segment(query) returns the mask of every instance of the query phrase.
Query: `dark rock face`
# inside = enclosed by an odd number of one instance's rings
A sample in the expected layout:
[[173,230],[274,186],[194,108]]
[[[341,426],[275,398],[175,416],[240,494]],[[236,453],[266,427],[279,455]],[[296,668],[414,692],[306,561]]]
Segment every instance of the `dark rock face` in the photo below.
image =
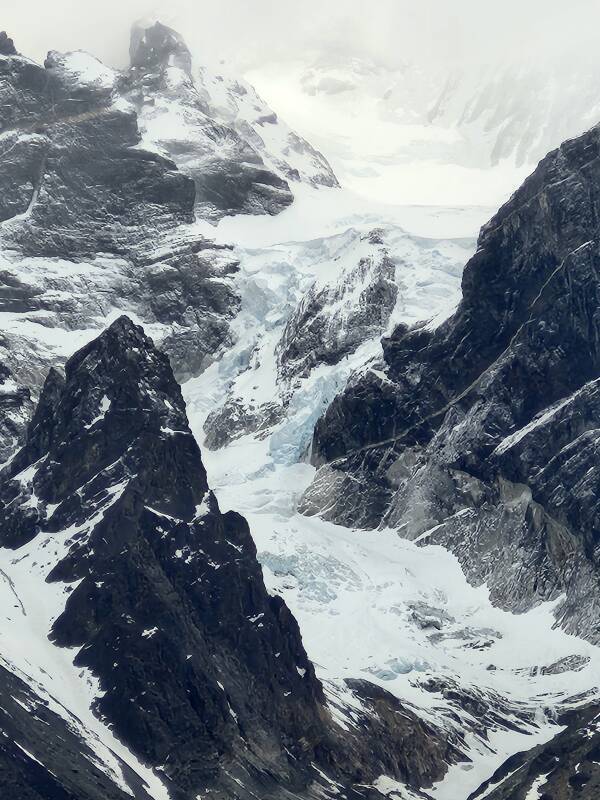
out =
[[[600,369],[599,335],[600,265],[598,214],[600,210],[600,130],[594,129],[549,155],[515,195],[481,231],[478,250],[465,269],[462,301],[455,315],[436,330],[398,328],[384,344],[384,365],[351,381],[315,428],[313,462],[322,466],[317,480],[303,500],[303,511],[315,514],[328,505],[327,517],[349,524],[392,525],[412,539],[436,528],[425,540],[451,546],[473,581],[487,581],[495,600],[508,608],[525,609],[537,601],[568,594],[559,614],[568,628],[596,640],[600,637],[598,494],[594,470],[600,414],[596,384]],[[359,498],[354,489],[357,477],[364,488]]]
[[24,429],[32,411],[32,404],[29,390],[24,386],[17,385],[7,367],[0,363],[0,464],[7,460],[22,441]]
[[7,33],[4,31],[0,31],[0,55],[11,55],[16,54],[16,50],[12,39],[8,37]]
[[395,281],[395,266],[382,242],[378,241],[376,230],[363,237],[374,245],[374,255],[363,258],[349,270],[342,274],[337,282],[323,287],[314,286],[307,292],[290,318],[284,330],[277,352],[279,373],[284,380],[307,375],[318,364],[335,365],[345,356],[353,352],[364,342],[381,334],[385,329],[396,302],[398,287]]
[[[136,111],[116,95],[117,74],[83,52],[63,55],[51,51],[43,68],[12,51],[0,57],[0,310],[20,320],[0,337],[0,359],[12,372],[16,381],[37,394],[48,367],[63,363],[66,355],[76,349],[59,332],[97,330],[109,319],[127,311],[152,326],[181,380],[200,373],[223,346],[231,342],[230,320],[239,311],[239,299],[232,281],[238,267],[228,248],[214,246],[190,227],[195,209],[195,183],[164,156],[141,148]],[[2,447],[10,448],[12,435],[2,436]]]
[[133,27],[130,42],[130,63],[133,68],[141,68],[149,70],[164,68],[168,66],[176,66],[189,74],[191,70],[191,55],[182,37],[173,30],[157,22],[153,26],[145,27],[137,25]]
[[509,758],[480,789],[471,795],[468,800],[486,797],[490,800],[524,800],[535,795],[543,800],[594,800],[600,795],[600,733],[598,729],[600,710],[596,704],[564,713],[559,722],[567,728],[546,744],[538,746],[525,753],[519,753]]
[[[21,175],[18,185],[23,196],[17,210],[24,215],[2,230],[2,244],[33,256],[88,257],[100,252],[138,256],[141,261],[154,240],[155,247],[161,235],[174,226],[192,220],[194,189],[192,182],[163,157],[136,148],[139,138],[135,113],[118,110],[111,102],[111,86],[80,83],[74,97],[73,79],[59,55],[51,53],[43,69],[17,55],[3,60],[7,96],[21,95],[20,102],[2,104],[1,128],[7,132],[3,138],[10,151],[2,161],[0,181],[8,185]],[[3,219],[18,216],[5,207]]]
[[[246,521],[234,512],[222,514],[208,486],[198,447],[189,429],[183,400],[167,357],[125,316],[67,361],[65,376],[54,370],[49,373],[24,444],[0,475],[0,545],[14,549],[42,534],[64,542],[63,550],[47,579],[71,585],[64,610],[53,623],[51,639],[59,647],[80,647],[74,663],[97,674],[103,694],[95,700],[95,710],[143,761],[159,769],[171,781],[174,797],[189,800],[212,789],[218,797],[318,797],[320,778],[312,763],[346,785],[371,782],[383,772],[418,787],[441,777],[449,760],[458,757],[456,748],[385,692],[367,684],[352,687],[366,711],[353,733],[338,730],[329,713],[322,688],[304,651],[296,622],[282,600],[267,594]],[[418,760],[408,756],[408,743],[420,753]]]
[[265,403],[258,406],[249,406],[236,399],[229,399],[221,406],[210,413],[207,418],[204,427],[206,435],[204,443],[207,448],[215,450],[226,446],[241,436],[252,433],[268,435],[272,426],[281,420],[285,410],[284,405],[276,402]]
[[[181,171],[193,178],[196,190],[196,213],[200,216],[216,220],[228,214],[242,213],[259,214],[277,214],[294,201],[287,182],[266,166],[256,150],[233,128],[211,118],[191,75],[191,55],[182,38],[174,31],[159,23],[147,28],[134,27],[131,42],[131,69],[119,80],[119,90],[137,111],[145,139],[170,155]],[[178,110],[176,118],[167,118],[175,106]],[[166,125],[161,125],[160,120],[167,120]]]

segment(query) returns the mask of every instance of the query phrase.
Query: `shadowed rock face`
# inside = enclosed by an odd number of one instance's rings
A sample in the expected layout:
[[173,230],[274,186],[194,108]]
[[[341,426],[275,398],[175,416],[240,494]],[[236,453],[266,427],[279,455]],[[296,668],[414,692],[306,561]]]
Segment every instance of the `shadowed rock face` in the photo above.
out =
[[232,127],[219,122],[210,116],[208,106],[200,94],[191,74],[192,59],[186,44],[178,33],[158,22],[151,27],[133,27],[130,47],[131,69],[119,79],[118,91],[136,108],[145,139],[156,149],[167,153],[178,165],[179,169],[193,179],[196,191],[196,213],[201,217],[217,220],[228,214],[277,214],[292,203],[293,196],[286,181],[266,165],[254,147]]
[[[49,53],[43,68],[16,53],[4,43],[0,64],[0,311],[11,315],[11,323],[0,338],[0,358],[17,381],[37,395],[49,366],[60,365],[75,348],[61,333],[65,331],[95,331],[124,311],[153,326],[162,347],[170,356],[179,380],[201,373],[223,345],[231,342],[230,320],[237,313],[240,301],[232,282],[238,267],[228,248],[216,246],[194,231],[195,183],[163,155],[143,149],[135,109],[117,96],[116,85],[118,74],[85,53]],[[12,432],[3,433],[0,448],[14,446]]]
[[[599,499],[595,467],[600,424],[597,379],[600,374],[600,227],[600,130],[594,129],[547,156],[514,196],[481,231],[478,250],[465,269],[462,301],[455,315],[436,330],[398,328],[384,344],[385,374],[370,372],[350,382],[316,426],[312,460],[322,468],[301,504],[305,513],[318,513],[327,506],[326,517],[351,525],[392,525],[411,539],[433,530],[424,541],[450,545],[474,582],[488,581],[494,600],[511,609],[525,609],[540,600],[568,594],[558,614],[568,628],[596,640],[600,638]],[[358,477],[363,493],[356,491]]]
[[181,36],[171,29],[157,21],[153,26],[143,26],[137,25],[133,27],[130,42],[130,63],[132,68],[141,68],[149,70],[164,68],[168,66],[175,66],[190,74],[192,61],[190,52]]
[[399,291],[395,278],[395,263],[376,229],[362,237],[373,246],[373,254],[362,258],[341,274],[335,283],[323,286],[314,285],[304,296],[286,324],[277,351],[278,372],[283,379],[289,381],[300,376],[305,378],[314,367],[320,364],[333,365],[354,351],[364,342],[381,335],[385,329],[395,305]]
[[54,369],[48,376],[24,444],[0,475],[0,546],[16,549],[38,537],[49,537],[61,550],[46,579],[67,584],[65,607],[54,622],[50,636],[56,646],[79,648],[74,664],[91,669],[103,693],[95,700],[95,710],[143,761],[160,769],[174,788],[174,797],[189,800],[211,789],[217,797],[317,797],[322,790],[319,765],[354,796],[353,783],[372,783],[380,773],[392,774],[418,788],[439,778],[458,751],[386,692],[363,682],[349,687],[362,711],[355,715],[352,733],[339,729],[330,716],[322,688],[305,653],[295,620],[281,599],[267,594],[246,520],[234,512],[222,514],[208,485],[198,446],[189,429],[183,399],[166,356],[125,316],[67,361],[64,377]]
[[11,196],[2,200],[0,211],[3,220],[12,220],[12,224],[2,226],[1,240],[4,247],[14,246],[26,254],[36,256],[57,256],[70,259],[94,255],[99,252],[128,255],[141,262],[164,233],[178,224],[191,221],[194,199],[194,184],[177,170],[173,163],[157,154],[138,149],[139,137],[135,113],[131,110],[120,110],[111,102],[112,88],[109,77],[99,81],[77,80],[65,59],[58,54],[50,53],[43,68],[17,55],[4,57],[0,66],[4,79],[0,99],[0,124],[4,133],[3,142],[5,151],[0,170],[0,183],[14,186]]

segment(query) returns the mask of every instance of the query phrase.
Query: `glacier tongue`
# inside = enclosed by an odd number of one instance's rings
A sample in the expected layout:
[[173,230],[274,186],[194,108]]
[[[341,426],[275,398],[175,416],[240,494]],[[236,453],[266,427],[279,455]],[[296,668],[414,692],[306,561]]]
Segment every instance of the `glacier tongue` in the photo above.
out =
[[[236,286],[242,298],[241,312],[232,324],[237,343],[210,367],[198,385],[204,387],[193,400],[206,415],[207,447],[217,448],[248,432],[256,433],[262,438],[272,431],[269,449],[273,461],[296,461],[305,454],[317,419],[346,382],[351,373],[381,358],[380,338],[400,323],[409,325],[426,318],[436,325],[452,311],[459,298],[462,266],[475,247],[473,237],[422,236],[409,233],[400,225],[405,219],[411,225],[411,211],[393,209],[358,211],[351,195],[340,190],[311,191],[289,209],[264,228],[261,245],[257,247],[257,232],[241,218],[226,219],[217,229],[217,243],[224,243],[228,236],[239,242],[233,254],[241,264]],[[319,206],[319,220],[308,226],[313,238],[302,240],[306,230],[305,213],[313,204]],[[435,232],[443,233],[443,210],[424,210],[420,216],[431,215]],[[429,223],[419,220],[420,228]]]
[[[249,519],[269,590],[283,595],[299,622],[305,644],[341,726],[348,723],[352,699],[344,680],[359,677],[380,685],[410,705],[422,717],[464,738],[463,746],[471,760],[450,767],[445,779],[428,792],[438,800],[463,800],[489,778],[508,756],[549,740],[559,731],[557,712],[576,697],[596,697],[600,654],[597,647],[555,628],[552,602],[518,616],[493,607],[486,588],[469,586],[455,557],[439,546],[420,547],[398,537],[394,531],[357,531],[296,513],[298,500],[315,475],[303,458],[315,418],[356,368],[377,369],[380,336],[371,337],[339,363],[317,365],[285,390],[275,367],[275,356],[283,330],[296,305],[313,283],[323,286],[337,285],[350,249],[374,224],[367,211],[361,224],[344,192],[340,204],[317,219],[302,220],[302,201],[279,217],[250,230],[240,218],[232,217],[217,228],[217,239],[236,231],[240,245],[242,309],[235,323],[238,343],[200,376],[183,386],[191,424],[197,439],[212,438],[211,411],[232,399],[239,401],[237,421],[244,412],[274,403],[280,406],[278,414],[256,427],[241,424],[236,436],[217,449],[203,451],[209,478],[223,508],[236,508]],[[397,222],[438,233],[443,212],[396,210],[395,224],[384,228],[390,254],[405,254],[410,279],[401,282],[393,321],[442,317],[458,289],[460,252],[465,260],[472,245],[464,239],[437,243],[405,233]],[[307,242],[302,237],[306,229],[317,236]],[[458,229],[463,235],[469,222],[463,219]],[[420,288],[426,287],[425,302],[419,301]],[[288,244],[275,244],[282,233]]]

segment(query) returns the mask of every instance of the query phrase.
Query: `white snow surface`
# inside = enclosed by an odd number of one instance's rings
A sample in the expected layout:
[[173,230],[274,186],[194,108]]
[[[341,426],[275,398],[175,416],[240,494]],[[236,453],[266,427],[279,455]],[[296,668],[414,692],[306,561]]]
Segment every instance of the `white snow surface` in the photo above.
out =
[[600,120],[600,105],[597,92],[598,64],[595,54],[582,58],[576,66],[572,63],[515,65],[505,62],[456,67],[442,66],[424,50],[422,57],[393,67],[369,57],[350,57],[345,52],[315,50],[296,60],[265,61],[245,75],[272,106],[278,109],[295,129],[310,140],[327,157],[341,184],[370,200],[400,203],[491,204],[497,206],[504,202],[546,153],[567,139],[585,131]]
[[114,70],[106,66],[95,57],[84,51],[79,50],[66,53],[60,57],[62,70],[68,75],[79,85],[88,86],[94,86],[105,89],[111,89],[115,82],[117,74]]
[[[548,740],[561,730],[554,721],[559,704],[580,701],[582,695],[598,694],[599,649],[556,628],[552,602],[544,604],[518,616],[492,607],[486,587],[470,587],[455,557],[439,546],[420,546],[400,538],[394,530],[372,531],[351,530],[296,512],[297,502],[315,473],[303,459],[315,421],[354,368],[366,368],[380,346],[373,340],[340,366],[318,367],[296,387],[286,417],[266,435],[246,435],[219,451],[202,450],[211,485],[223,510],[234,509],[248,517],[269,591],[283,595],[298,620],[306,649],[325,686],[334,719],[343,727],[352,723],[345,709],[357,702],[344,686],[345,678],[363,678],[386,688],[432,724],[452,729],[451,711],[460,715],[471,761],[452,766],[443,780],[427,791],[437,800],[464,800],[511,755]],[[287,310],[313,280],[331,280],[338,274],[355,230],[372,224],[372,213],[385,221],[396,252],[409,249],[412,281],[404,291],[409,320],[428,318],[444,308],[435,297],[450,273],[434,280],[424,233],[449,235],[453,216],[462,241],[446,239],[443,248],[461,248],[465,261],[469,254],[463,236],[476,234],[474,210],[456,211],[371,208],[359,215],[349,192],[330,192],[340,203],[327,205],[328,192],[319,192],[319,208],[311,215],[301,201],[276,219],[260,220],[263,229],[239,217],[222,221],[216,230],[217,239],[236,240],[241,261],[242,310],[237,324],[238,343],[200,377],[183,386],[193,431],[202,444],[205,417],[226,397],[237,396],[257,405],[274,399],[279,391],[273,355]],[[505,720],[516,724],[521,732],[498,726],[483,733],[481,723],[440,693],[424,689],[429,678],[447,679],[489,701]],[[542,675],[539,670],[573,654],[589,659],[579,671]],[[410,797],[410,792],[381,775],[379,788],[393,797]],[[429,287],[423,301],[418,300],[419,276]],[[418,228],[420,239],[398,226],[402,219],[407,230]]]

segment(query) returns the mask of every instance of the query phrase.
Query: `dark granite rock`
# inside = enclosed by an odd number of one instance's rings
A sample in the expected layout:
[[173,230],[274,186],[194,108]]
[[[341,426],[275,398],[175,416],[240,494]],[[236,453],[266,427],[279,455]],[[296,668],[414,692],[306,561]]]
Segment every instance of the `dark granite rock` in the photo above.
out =
[[175,31],[157,21],[155,24],[150,26],[133,25],[130,43],[130,62],[132,67],[148,70],[162,69],[171,66],[177,67],[190,74],[192,61],[190,52],[182,37]]
[[13,41],[7,34],[5,31],[0,31],[0,55],[13,55],[17,52]]
[[[364,526],[391,525],[412,539],[436,528],[424,541],[448,545],[456,553],[472,582],[487,581],[496,602],[511,609],[526,609],[540,600],[568,595],[558,614],[567,628],[597,641],[600,637],[600,551],[598,535],[598,491],[595,466],[600,413],[596,384],[600,369],[600,229],[600,129],[595,128],[547,156],[532,175],[481,232],[477,252],[464,269],[463,298],[456,313],[436,330],[400,327],[384,343],[384,364],[350,381],[316,426],[311,458],[321,468],[301,507],[308,514],[327,508],[327,518]],[[349,495],[349,480],[355,488],[357,478],[363,490]]]
[[209,790],[223,797],[319,797],[322,770],[355,796],[352,784],[372,782],[383,771],[417,788],[440,777],[458,750],[408,710],[398,713],[399,701],[367,684],[355,688],[366,704],[361,724],[351,734],[334,724],[321,686],[303,648],[298,626],[281,598],[268,595],[246,521],[233,511],[223,514],[208,487],[199,449],[188,426],[183,398],[166,356],[125,316],[67,361],[65,375],[50,371],[22,448],[0,474],[0,545],[16,549],[40,534],[55,536],[68,529],[66,548],[47,578],[73,585],[63,610],[54,623],[50,637],[57,647],[80,647],[74,663],[97,674],[103,694],[95,700],[95,710],[143,761],[161,770],[172,782],[177,799],[189,800]]

